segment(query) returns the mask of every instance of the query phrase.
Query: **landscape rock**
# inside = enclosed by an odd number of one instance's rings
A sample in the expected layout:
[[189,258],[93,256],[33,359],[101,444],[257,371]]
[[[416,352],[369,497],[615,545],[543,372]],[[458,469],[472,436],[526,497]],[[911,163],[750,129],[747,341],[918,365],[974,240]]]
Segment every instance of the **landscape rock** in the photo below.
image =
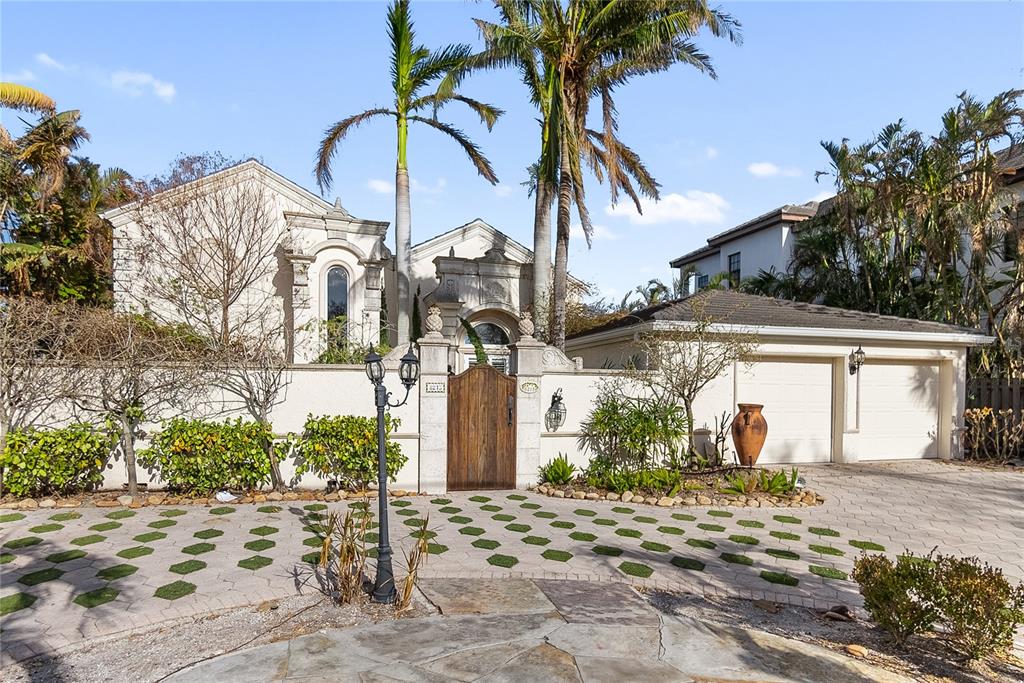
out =
[[584,492],[580,491],[576,491],[572,494],[572,498],[575,499],[580,500],[585,499],[586,495]]
[[51,499],[44,499],[39,502],[39,508],[55,508],[57,504],[55,500]]
[[609,492],[606,496],[606,500],[613,501],[618,501],[620,498],[619,494],[613,492]]
[[537,489],[538,492],[544,495],[547,495],[549,491],[548,487],[544,485],[540,485]]
[[134,497],[130,495],[126,494],[124,495],[118,496],[116,500],[119,505],[124,506],[128,506],[134,501]]
[[601,496],[597,493],[592,492],[586,494],[585,497],[588,500],[599,500]]
[[149,495],[146,499],[146,504],[153,506],[164,504],[163,503],[166,497],[166,494],[155,494]]
[[633,498],[633,493],[628,490],[621,494],[621,502],[626,503],[630,502]]
[[21,501],[10,501],[0,505],[0,509],[18,509]]
[[392,495],[397,498],[404,497],[408,495],[408,491],[401,489],[396,489],[391,491]]
[[282,495],[282,499],[286,501],[295,501],[300,499],[300,495],[295,492],[288,492]]
[[551,491],[551,497],[562,498],[566,497],[564,491],[557,489]]
[[57,506],[59,508],[75,508],[80,507],[81,501],[77,499],[65,499],[58,501]]
[[761,506],[761,503],[756,499],[748,499],[746,503],[747,507],[751,507],[756,508]]
[[675,503],[675,499],[670,497],[665,496],[657,500],[656,505],[660,507],[671,507]]
[[18,504],[18,508],[24,510],[28,510],[37,509],[39,506],[37,502],[33,499],[23,499]]
[[656,505],[659,499],[657,497],[651,496],[644,499],[643,502],[649,505]]
[[268,499],[266,494],[258,493],[253,496],[253,503],[262,503],[267,501]]
[[854,644],[850,644],[845,646],[845,651],[849,654],[858,657],[866,657],[868,653],[867,649],[860,645]]
[[279,501],[283,500],[283,494],[276,491],[274,491],[266,495],[268,496],[265,498],[269,501]]
[[696,504],[701,505],[710,505],[713,501],[707,496],[701,495],[696,497]]
[[99,499],[94,502],[95,507],[104,508],[119,507],[120,505],[117,500]]

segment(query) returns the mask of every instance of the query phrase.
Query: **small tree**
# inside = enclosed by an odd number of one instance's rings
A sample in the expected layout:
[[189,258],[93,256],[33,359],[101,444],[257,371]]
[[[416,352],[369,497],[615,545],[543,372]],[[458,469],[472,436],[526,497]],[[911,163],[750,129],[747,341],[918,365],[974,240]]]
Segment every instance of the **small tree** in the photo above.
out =
[[6,447],[8,434],[13,430],[32,426],[52,407],[67,397],[76,384],[74,367],[63,361],[75,309],[68,305],[52,305],[37,299],[22,297],[0,297],[0,454]]
[[[241,402],[249,415],[256,421],[269,427],[271,423],[270,414],[274,406],[284,399],[283,392],[291,380],[287,360],[279,347],[267,336],[246,339],[223,350],[219,357],[214,382]],[[271,438],[264,445],[270,465],[271,481],[274,490],[280,490],[286,488],[280,469],[277,450]]]
[[693,454],[694,403],[699,395],[712,381],[726,373],[738,361],[749,360],[758,350],[757,336],[751,332],[722,329],[728,322],[728,316],[715,317],[708,312],[705,297],[697,295],[680,303],[690,309],[689,320],[681,324],[677,330],[651,332],[638,340],[640,355],[639,362],[630,364],[625,373],[626,377],[644,387],[655,401],[661,404],[683,405],[686,414],[689,452]]
[[74,403],[79,410],[110,423],[119,434],[119,446],[127,469],[129,494],[136,495],[138,491],[135,446],[143,421],[158,418],[160,413],[172,408],[181,413],[183,407],[195,401],[208,373],[211,356],[204,342],[185,328],[161,326],[144,317],[93,308],[79,315],[69,347],[69,355],[82,367],[83,375],[75,392]]
[[148,182],[146,197],[136,205],[133,218],[140,232],[130,243],[130,250],[138,270],[139,285],[129,289],[137,295],[141,307],[167,323],[185,323],[224,348],[239,338],[253,336],[256,331],[267,332],[265,320],[278,319],[272,280],[284,226],[267,185],[255,174],[207,177],[230,163],[218,155],[184,157],[176,161],[168,175]]

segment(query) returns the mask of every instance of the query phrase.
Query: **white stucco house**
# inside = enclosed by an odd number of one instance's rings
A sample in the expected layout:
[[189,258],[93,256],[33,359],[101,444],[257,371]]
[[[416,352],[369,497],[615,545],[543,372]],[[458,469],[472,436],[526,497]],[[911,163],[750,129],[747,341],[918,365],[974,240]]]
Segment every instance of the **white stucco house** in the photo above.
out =
[[[253,159],[203,178],[200,192],[241,196],[237,187],[257,188],[244,196],[259,196],[268,203],[266,231],[272,240],[269,268],[251,284],[247,295],[252,302],[269,306],[265,317],[278,319],[290,358],[297,363],[315,363],[323,347],[317,324],[334,319],[344,319],[351,335],[366,344],[377,343],[382,323],[394,330],[398,304],[384,301],[395,290],[394,259],[385,244],[389,222],[353,217],[338,200],[332,204]],[[415,245],[412,249],[412,292],[419,292],[418,303],[422,317],[432,303],[440,306],[444,322],[443,335],[451,344],[450,365],[456,373],[472,364],[474,356],[459,318],[466,318],[481,336],[493,365],[508,369],[508,345],[518,340],[517,321],[529,307],[532,296],[532,251],[479,218]],[[146,236],[139,206],[129,204],[106,212],[103,217],[113,225],[115,306],[122,310],[146,311],[160,308],[144,286]],[[157,310],[166,317],[173,317],[173,312]]]
[[[642,362],[635,342],[640,335],[687,329],[694,321],[693,302],[701,301],[703,311],[723,333],[740,330],[757,335],[757,355],[741,360],[705,388],[695,405],[695,426],[714,429],[721,414],[735,415],[737,403],[763,404],[770,430],[759,463],[852,462],[874,460],[961,457],[960,429],[965,400],[965,377],[968,348],[993,341],[978,331],[939,323],[905,319],[745,294],[729,290],[710,290],[643,309],[567,340],[566,354],[583,358],[584,367],[622,368],[627,362]],[[858,368],[851,364],[851,353],[861,349],[865,360]]]

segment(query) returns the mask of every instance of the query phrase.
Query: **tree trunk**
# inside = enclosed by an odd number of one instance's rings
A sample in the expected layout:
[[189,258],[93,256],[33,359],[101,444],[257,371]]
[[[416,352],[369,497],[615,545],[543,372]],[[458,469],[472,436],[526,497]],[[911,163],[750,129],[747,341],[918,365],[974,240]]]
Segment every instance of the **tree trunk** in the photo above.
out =
[[534,337],[542,341],[549,341],[551,290],[551,223],[550,218],[552,189],[550,184],[539,178],[537,179],[534,230],[533,294],[532,301],[535,330]]
[[128,477],[128,495],[135,496],[138,494],[138,487],[136,465],[136,457],[134,445],[134,425],[132,420],[126,416],[122,416],[121,421],[122,428],[121,439],[121,445]]
[[[8,420],[5,418],[0,420],[0,454],[5,453],[7,438],[10,428]],[[4,495],[4,468],[0,465],[0,496]]]
[[410,255],[411,243],[411,211],[409,193],[409,177],[406,169],[397,169],[396,174],[396,278],[397,330],[398,346],[409,343],[410,326],[409,303],[411,259]]
[[567,263],[570,232],[570,215],[572,199],[571,179],[568,162],[568,148],[563,139],[560,158],[560,176],[557,200],[557,228],[553,283],[554,299],[554,323],[550,342],[559,349],[564,351],[566,332]]
[[697,454],[693,443],[694,423],[693,402],[689,400],[684,400],[684,407],[687,423],[688,456],[693,456]]
[[[264,448],[267,455],[270,466],[271,481],[273,490],[278,491],[284,491],[286,487],[280,471],[280,467],[272,435],[267,437],[264,444]],[[270,429],[269,422],[266,415],[262,415],[259,420],[261,424],[267,425],[269,433]]]
[[399,346],[408,344],[410,332],[411,213],[409,178],[406,157],[408,121],[404,116],[400,116],[397,121],[398,131],[398,157],[396,165],[396,209],[395,228],[396,242],[395,255],[396,267],[397,341]]

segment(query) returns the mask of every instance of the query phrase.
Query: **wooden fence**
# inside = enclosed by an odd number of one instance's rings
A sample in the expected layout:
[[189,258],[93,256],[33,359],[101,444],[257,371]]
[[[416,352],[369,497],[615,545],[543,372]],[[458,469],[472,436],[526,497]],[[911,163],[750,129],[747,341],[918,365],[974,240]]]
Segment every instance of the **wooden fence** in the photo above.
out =
[[967,386],[966,408],[990,407],[994,410],[1003,410],[1010,409],[1020,415],[1024,409],[1024,381],[1020,378],[1014,378],[983,376],[968,377]]

